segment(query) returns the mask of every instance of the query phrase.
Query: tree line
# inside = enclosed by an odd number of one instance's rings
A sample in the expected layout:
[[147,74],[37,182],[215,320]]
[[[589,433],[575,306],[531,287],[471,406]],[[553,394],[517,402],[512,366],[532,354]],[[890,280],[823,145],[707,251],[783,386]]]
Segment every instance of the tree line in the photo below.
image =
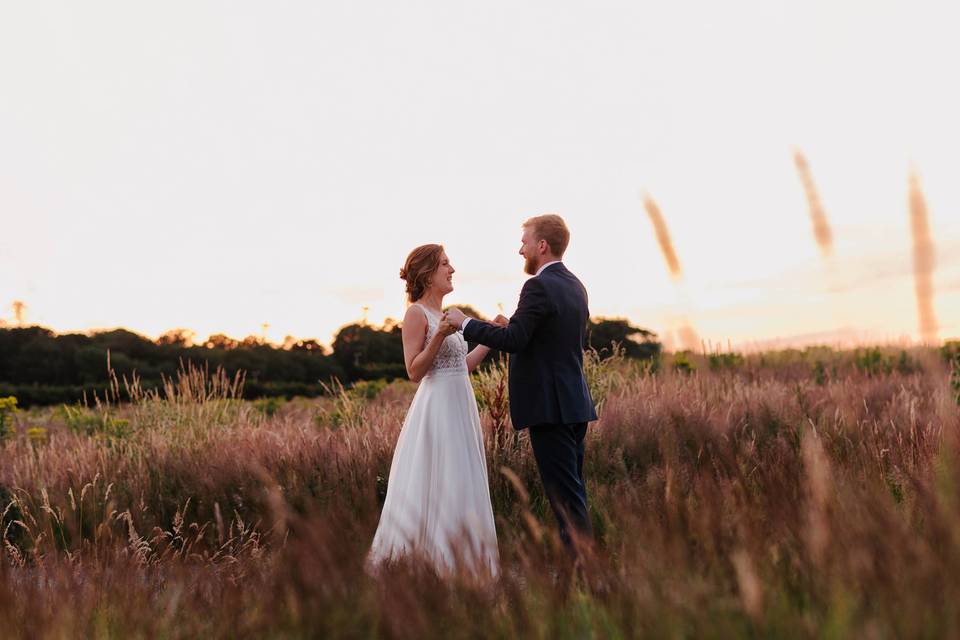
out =
[[[214,370],[221,366],[230,377],[242,370],[245,374],[244,395],[249,398],[279,396],[315,396],[324,393],[324,384],[336,379],[348,384],[361,380],[404,378],[405,374],[400,324],[388,320],[382,327],[357,322],[340,328],[329,350],[315,340],[287,340],[279,346],[252,335],[240,341],[218,333],[200,344],[193,344],[189,330],[172,330],[153,340],[122,328],[100,332],[59,334],[41,326],[0,328],[0,397],[16,396],[21,406],[71,403],[105,393],[111,380],[107,362],[118,378],[138,376],[144,388],[159,387],[164,377],[172,378],[187,362]],[[612,342],[620,343],[626,357],[647,359],[659,357],[661,346],[653,332],[632,325],[624,319],[591,319],[588,346],[602,353],[609,352]],[[490,353],[489,361],[500,354]]]

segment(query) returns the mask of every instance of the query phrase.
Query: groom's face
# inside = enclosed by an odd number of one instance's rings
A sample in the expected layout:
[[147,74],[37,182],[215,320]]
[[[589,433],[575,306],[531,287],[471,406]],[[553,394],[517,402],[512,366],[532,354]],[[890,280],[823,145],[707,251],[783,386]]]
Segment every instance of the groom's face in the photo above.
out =
[[534,234],[531,229],[524,228],[521,240],[521,247],[519,253],[525,258],[524,271],[530,275],[535,275],[540,265],[542,252],[540,246],[542,241],[536,239]]

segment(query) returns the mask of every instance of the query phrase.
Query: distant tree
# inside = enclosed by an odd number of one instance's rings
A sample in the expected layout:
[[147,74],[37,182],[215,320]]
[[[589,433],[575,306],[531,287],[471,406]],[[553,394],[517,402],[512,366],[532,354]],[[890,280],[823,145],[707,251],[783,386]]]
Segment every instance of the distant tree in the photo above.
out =
[[197,334],[192,330],[181,328],[177,328],[165,332],[157,338],[156,343],[162,346],[168,346],[189,347],[193,345]]
[[252,335],[248,335],[241,341],[240,346],[245,347],[253,347],[260,346],[266,344],[266,340],[261,336]]
[[[322,392],[321,381],[327,382],[334,377],[346,380],[344,369],[316,340],[296,341],[287,349],[263,343],[261,339],[248,340],[246,346],[224,336],[214,336],[203,345],[187,346],[180,329],[167,332],[168,339],[153,342],[135,333],[120,329],[87,335],[69,334],[58,336],[43,327],[0,328],[0,387],[24,401],[26,405],[79,401],[84,391],[103,390],[108,380],[108,364],[120,376],[131,376],[135,371],[145,388],[158,385],[162,376],[174,376],[184,361],[213,370],[221,365],[230,376],[243,369],[249,384],[245,394],[297,394],[314,395]],[[388,364],[370,363],[363,375],[395,376],[398,372]]]
[[257,349],[242,346],[224,353],[223,361],[223,365],[229,372],[233,373],[240,370],[246,371],[246,377],[251,380],[255,380],[266,379],[265,373],[267,368],[266,355]]
[[15,382],[37,382],[43,384],[54,384],[62,377],[70,374],[52,331],[38,326],[31,327],[17,327],[0,331],[0,380]]
[[292,343],[289,348],[292,351],[299,351],[322,354],[326,352],[326,350],[316,339],[310,339],[306,340],[300,340]]
[[626,319],[614,318],[598,318],[589,320],[588,331],[588,338],[589,346],[603,355],[611,353],[611,347],[613,343],[618,343],[623,350],[626,357],[642,359],[652,359],[658,357],[662,349],[661,343],[656,340],[656,334],[649,330],[633,326]]
[[223,334],[213,334],[204,342],[203,346],[209,349],[220,349],[230,351],[228,350],[236,349],[240,344],[240,342]]
[[399,325],[394,325],[387,330],[364,324],[350,324],[340,329],[333,342],[333,356],[351,380],[381,377],[398,377],[405,374],[401,329]]
[[159,352],[159,348],[155,343],[143,336],[125,329],[115,329],[95,333],[91,336],[93,343],[113,352],[123,353],[136,360],[151,360],[156,358]]
[[73,355],[73,362],[76,373],[76,382],[82,384],[108,381],[107,360],[107,351],[99,346],[88,345],[78,348]]
[[43,332],[35,332],[33,336],[23,335],[25,340],[20,343],[16,356],[11,360],[12,377],[15,382],[37,382],[43,384],[57,384],[65,371],[63,356],[52,334],[44,330]]

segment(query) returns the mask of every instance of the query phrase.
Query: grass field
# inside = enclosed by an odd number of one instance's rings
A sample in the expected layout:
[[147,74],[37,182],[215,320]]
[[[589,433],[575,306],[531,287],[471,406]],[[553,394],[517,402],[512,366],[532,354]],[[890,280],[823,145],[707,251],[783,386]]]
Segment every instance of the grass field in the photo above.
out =
[[475,381],[487,431],[488,464],[504,573],[494,585],[464,575],[443,580],[417,564],[400,564],[374,579],[362,565],[376,526],[395,441],[414,385],[369,383],[315,400],[245,402],[237,399],[240,381],[188,370],[158,395],[116,387],[126,402],[19,412],[0,410],[0,636],[5,638],[384,637],[614,638],[619,637],[948,637],[960,627],[960,380],[941,353],[932,349],[839,351],[813,349],[753,355],[668,356],[656,372],[619,358],[590,362],[590,381],[603,413],[588,435],[586,470],[597,542],[581,576],[569,577],[526,439],[503,430],[502,373],[496,369]]

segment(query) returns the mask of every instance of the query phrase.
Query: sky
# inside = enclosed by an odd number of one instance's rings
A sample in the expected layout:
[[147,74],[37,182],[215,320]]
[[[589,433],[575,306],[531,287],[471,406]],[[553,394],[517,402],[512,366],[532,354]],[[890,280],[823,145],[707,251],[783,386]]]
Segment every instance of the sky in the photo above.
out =
[[[538,2],[210,2],[0,1],[0,320],[13,323],[13,301],[26,302],[25,320],[63,332],[123,326],[151,337],[177,327],[208,334],[314,337],[328,345],[339,327],[365,317],[374,324],[403,316],[406,302],[398,272],[412,247],[442,242],[457,272],[447,303],[469,304],[487,315],[513,311],[524,277],[518,252],[521,222],[544,211],[562,214],[573,234],[565,262],[588,287],[593,316],[626,317],[680,347],[680,328],[691,327],[705,344],[741,346],[856,341],[908,342],[919,338],[908,195],[911,170],[922,184],[935,254],[934,307],[940,339],[960,335],[960,183],[957,179],[960,97],[954,77],[960,50],[951,3],[918,1]],[[819,251],[793,153],[804,153],[833,235],[832,255]],[[672,277],[643,204],[644,193],[657,202],[683,272]]]

